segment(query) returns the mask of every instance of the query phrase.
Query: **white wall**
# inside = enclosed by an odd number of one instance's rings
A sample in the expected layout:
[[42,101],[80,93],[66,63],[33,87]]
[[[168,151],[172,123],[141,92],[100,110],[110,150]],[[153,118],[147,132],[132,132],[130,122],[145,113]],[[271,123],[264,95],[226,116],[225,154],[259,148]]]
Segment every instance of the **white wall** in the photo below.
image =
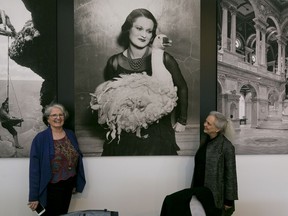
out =
[[[166,195],[190,186],[192,175],[194,157],[172,156],[155,157],[93,157],[84,159],[87,181],[87,186],[82,194],[75,195],[72,201],[70,210],[74,211],[82,209],[104,209],[115,210],[119,211],[120,216],[159,216],[163,199]],[[237,156],[237,166],[239,189],[239,196],[240,200],[236,202],[236,211],[235,216],[268,216],[272,215],[283,216],[288,216],[288,174],[287,169],[288,159],[288,155],[246,155],[244,156]],[[28,188],[28,173],[29,159],[0,159],[0,166],[1,173],[0,178],[0,215],[19,216],[32,216],[37,214],[32,213],[27,206]]]

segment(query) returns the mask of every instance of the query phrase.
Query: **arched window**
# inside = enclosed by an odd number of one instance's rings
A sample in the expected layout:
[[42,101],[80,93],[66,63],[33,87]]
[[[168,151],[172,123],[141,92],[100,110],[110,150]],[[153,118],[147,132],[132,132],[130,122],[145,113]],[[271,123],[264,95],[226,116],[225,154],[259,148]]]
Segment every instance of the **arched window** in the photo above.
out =
[[235,43],[236,49],[242,49],[243,47],[243,45],[240,39],[238,38],[236,38]]

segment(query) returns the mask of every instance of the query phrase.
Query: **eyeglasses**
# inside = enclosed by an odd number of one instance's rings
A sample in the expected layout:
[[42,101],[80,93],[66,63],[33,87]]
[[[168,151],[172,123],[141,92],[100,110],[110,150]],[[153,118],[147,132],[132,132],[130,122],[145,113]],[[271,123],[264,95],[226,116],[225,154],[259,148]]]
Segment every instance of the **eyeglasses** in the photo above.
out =
[[62,114],[53,114],[48,116],[52,117],[54,119],[59,118],[57,117],[62,118],[65,116]]

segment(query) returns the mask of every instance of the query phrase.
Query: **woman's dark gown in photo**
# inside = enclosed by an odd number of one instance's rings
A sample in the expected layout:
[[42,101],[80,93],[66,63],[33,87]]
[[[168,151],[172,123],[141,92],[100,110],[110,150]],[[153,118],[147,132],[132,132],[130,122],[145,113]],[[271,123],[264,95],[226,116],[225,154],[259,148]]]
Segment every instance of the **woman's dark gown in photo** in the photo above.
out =
[[[102,156],[120,156],[143,155],[177,155],[177,151],[180,149],[176,143],[175,134],[171,121],[171,114],[170,114],[163,117],[156,122],[152,124],[146,129],[141,129],[141,137],[137,137],[135,133],[129,133],[122,131],[121,134],[120,139],[116,137],[114,140],[108,139],[104,143]],[[172,76],[174,84],[178,88],[177,94],[178,98],[177,103],[177,109],[180,108],[179,111],[178,122],[186,125],[187,113],[187,105],[188,95],[187,85],[183,77],[176,61],[172,56],[165,52],[164,55],[164,63],[166,67],[170,72]],[[128,58],[121,53],[120,53],[113,56],[108,60],[105,72],[105,80],[111,80],[121,74],[141,73],[144,72],[151,76],[152,75],[151,58],[151,54],[145,57],[142,65],[138,70],[134,70],[129,66]]]

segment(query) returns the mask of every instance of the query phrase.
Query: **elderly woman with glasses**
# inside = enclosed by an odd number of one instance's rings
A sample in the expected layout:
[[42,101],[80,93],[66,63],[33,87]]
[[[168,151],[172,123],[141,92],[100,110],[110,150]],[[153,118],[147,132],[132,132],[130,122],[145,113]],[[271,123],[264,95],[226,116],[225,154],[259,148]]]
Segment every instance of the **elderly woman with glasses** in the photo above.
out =
[[49,127],[43,131],[38,133],[33,140],[30,153],[29,186],[29,201],[28,205],[33,212],[40,203],[45,207],[46,211],[43,215],[55,215],[67,214],[72,196],[72,192],[82,192],[86,183],[82,158],[82,154],[79,148],[76,136],[75,136],[74,132],[63,127],[65,121],[68,117],[68,113],[61,104],[53,104],[46,107],[43,116],[43,121]]

